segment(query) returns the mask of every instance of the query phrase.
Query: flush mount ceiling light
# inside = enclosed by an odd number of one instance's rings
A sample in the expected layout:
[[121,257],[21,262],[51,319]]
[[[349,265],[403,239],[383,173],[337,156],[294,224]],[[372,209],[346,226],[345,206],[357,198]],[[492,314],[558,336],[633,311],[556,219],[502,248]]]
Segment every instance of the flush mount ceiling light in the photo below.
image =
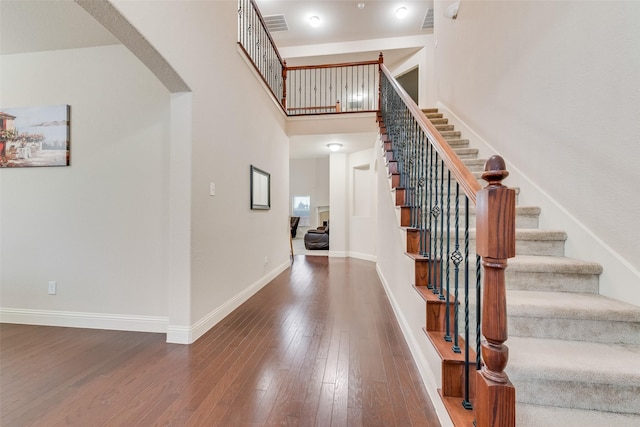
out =
[[342,144],[338,143],[329,143],[331,144],[327,144],[327,148],[328,147],[330,151],[334,152],[339,151],[342,146]]
[[363,9],[365,7],[365,3],[363,2],[359,2],[357,5],[358,9]]
[[401,19],[405,18],[408,14],[408,10],[407,8],[403,6],[404,7],[399,7],[395,12],[395,14],[396,18]]
[[317,16],[311,16],[309,19],[309,25],[314,28],[318,27],[320,24],[320,18]]

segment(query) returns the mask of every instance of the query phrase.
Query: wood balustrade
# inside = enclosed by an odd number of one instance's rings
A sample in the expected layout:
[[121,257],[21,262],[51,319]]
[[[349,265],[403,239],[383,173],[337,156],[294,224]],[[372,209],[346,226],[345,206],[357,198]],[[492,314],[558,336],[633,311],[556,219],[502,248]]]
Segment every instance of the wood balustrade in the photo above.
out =
[[[381,136],[396,198],[396,205],[401,206],[401,225],[407,228],[407,254],[415,260],[415,288],[427,303],[425,333],[442,359],[442,398],[455,425],[470,425],[473,420],[478,427],[515,425],[515,389],[504,372],[508,362],[505,270],[508,258],[515,256],[515,191],[501,184],[508,174],[503,158],[495,156],[487,161],[483,178],[489,184],[483,188],[471,172],[433,125],[399,85],[382,64],[381,112],[378,118]],[[469,230],[468,222],[470,206],[476,206],[476,301],[481,301],[481,310],[476,312],[476,321],[481,327],[482,345],[478,335],[475,348],[469,338],[472,318],[469,312],[469,302],[474,291],[468,289],[470,281]],[[444,233],[444,219],[438,217],[443,209],[450,215],[452,198],[455,202],[455,229],[458,230],[458,211],[464,211],[464,237],[446,235],[447,242],[456,240],[455,250],[443,250],[444,235],[451,232],[452,224],[447,220],[447,229]],[[465,323],[464,338],[453,332],[463,318]],[[446,192],[444,182],[453,176],[457,189],[452,197],[450,181]],[[463,296],[458,297],[458,275],[464,278]],[[449,256],[459,258],[454,261],[455,279],[449,269]],[[450,296],[449,282],[455,282],[455,296]],[[467,202],[465,207],[459,207],[460,197]],[[464,256],[458,249],[458,243],[464,250]],[[480,256],[483,274],[480,280]],[[476,358],[476,350],[482,358]]]

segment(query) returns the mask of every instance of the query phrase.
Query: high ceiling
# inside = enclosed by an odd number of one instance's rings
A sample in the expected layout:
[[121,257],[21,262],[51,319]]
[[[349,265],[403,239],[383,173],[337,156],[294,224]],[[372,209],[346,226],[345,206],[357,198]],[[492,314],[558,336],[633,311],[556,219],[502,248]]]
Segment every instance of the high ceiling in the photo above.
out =
[[[295,45],[306,45],[365,40],[425,34],[431,30],[421,30],[426,13],[433,1],[399,0],[295,0],[256,0],[263,16],[284,15],[290,30],[273,32],[272,36],[280,48]],[[320,17],[320,25],[314,29],[308,22],[311,16]],[[396,18],[395,11],[401,7],[406,8],[407,16],[401,19]]]
[[[420,48],[419,43],[405,43],[405,39],[431,33],[429,29],[421,29],[427,12],[432,6],[433,0],[420,1],[374,0],[256,0],[263,16],[284,15],[289,30],[273,32],[272,36],[290,65],[312,64],[376,59],[380,48],[379,39],[387,39],[383,51],[387,65],[415,53]],[[72,0],[0,0],[0,54],[11,54],[119,44],[118,40]],[[313,147],[313,138],[308,136],[303,138],[293,137],[291,147],[292,157],[306,157],[325,152],[327,136],[318,137],[317,147]],[[395,11],[401,7],[407,8],[407,16],[402,19],[395,18]],[[320,17],[320,25],[314,28],[309,25],[310,16]],[[362,147],[361,137],[355,137],[351,152]],[[339,139],[340,135],[332,135],[332,139]]]

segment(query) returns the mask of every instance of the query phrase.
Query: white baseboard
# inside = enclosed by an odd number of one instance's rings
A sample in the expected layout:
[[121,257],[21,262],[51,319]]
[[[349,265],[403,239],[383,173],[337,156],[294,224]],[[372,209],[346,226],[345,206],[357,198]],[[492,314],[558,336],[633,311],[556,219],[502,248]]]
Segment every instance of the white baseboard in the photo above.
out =
[[442,426],[449,427],[453,427],[450,417],[439,395],[437,382],[432,371],[429,368],[429,363],[427,358],[421,349],[401,309],[390,288],[384,275],[377,264],[376,271],[388,297],[404,337],[407,342],[426,389],[433,404],[440,422]]
[[368,261],[377,262],[377,256],[375,255],[356,252],[350,251],[348,253],[348,257],[364,260]]
[[167,331],[168,317],[127,315],[62,311],[0,308],[0,323],[9,323],[48,326],[84,328],[163,333]]
[[190,344],[194,342],[233,311],[290,266],[290,261],[287,261],[276,268],[233,297],[189,327],[169,325],[167,329],[167,342],[179,344]]
[[343,258],[348,257],[348,253],[345,251],[335,251],[329,250],[329,257]]

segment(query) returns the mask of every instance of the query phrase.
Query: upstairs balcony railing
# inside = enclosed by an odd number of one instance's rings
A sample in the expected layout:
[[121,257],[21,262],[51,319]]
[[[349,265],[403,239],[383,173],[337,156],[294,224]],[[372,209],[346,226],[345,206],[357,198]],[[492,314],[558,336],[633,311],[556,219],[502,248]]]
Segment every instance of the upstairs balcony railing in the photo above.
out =
[[289,116],[317,114],[376,112],[379,108],[379,91],[380,65],[384,61],[381,54],[377,60],[347,63],[289,67],[281,57],[261,14],[254,0],[238,0],[238,44],[260,75],[274,97],[280,104],[284,112]]

